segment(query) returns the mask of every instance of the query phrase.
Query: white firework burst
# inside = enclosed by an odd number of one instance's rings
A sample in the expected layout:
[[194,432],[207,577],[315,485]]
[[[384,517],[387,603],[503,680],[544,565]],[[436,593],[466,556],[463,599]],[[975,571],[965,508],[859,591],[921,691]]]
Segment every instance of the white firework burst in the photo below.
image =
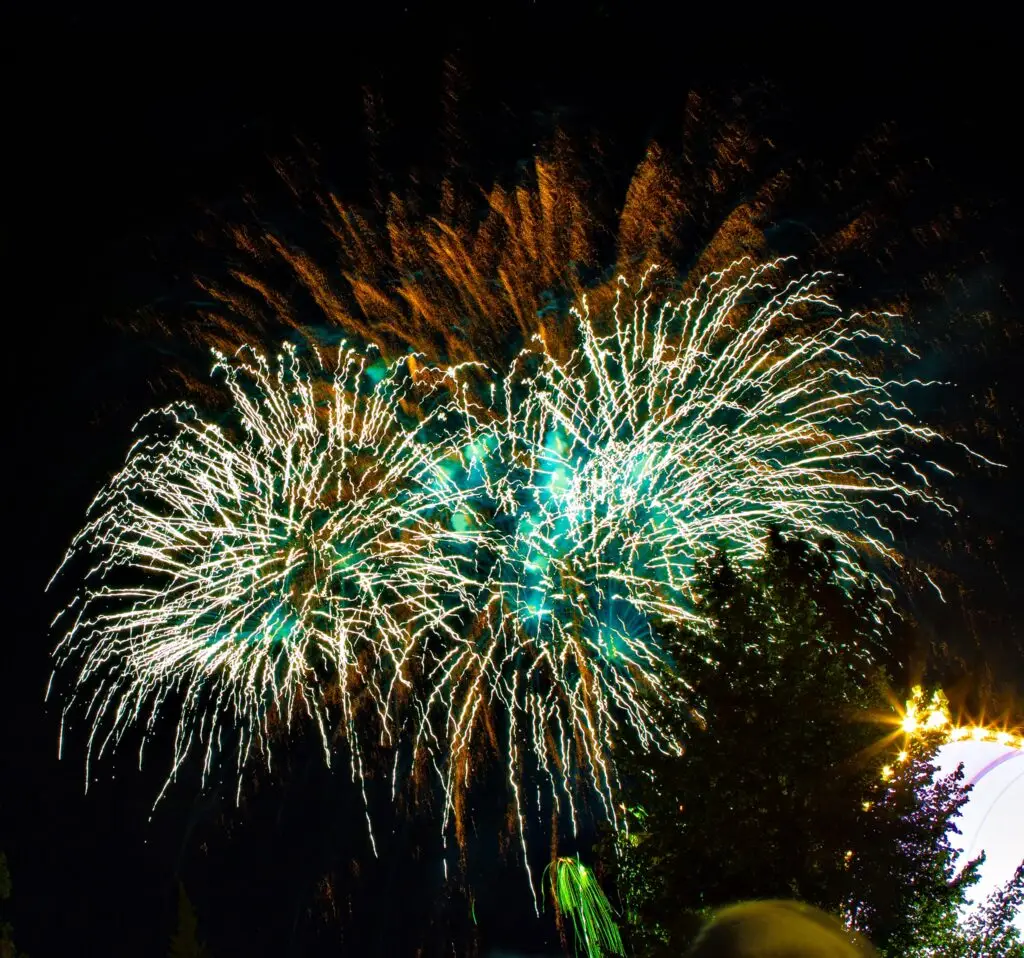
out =
[[175,404],[144,418],[145,432],[131,449],[124,466],[97,497],[65,560],[83,552],[93,559],[81,592],[62,615],[71,617],[57,652],[58,666],[74,667],[78,677],[64,715],[80,700],[91,726],[88,754],[98,756],[136,723],[150,733],[163,710],[178,714],[172,779],[186,757],[198,748],[204,751],[204,777],[232,751],[238,774],[254,749],[267,755],[272,724],[289,728],[295,714],[306,714],[316,726],[329,762],[333,735],[328,700],[339,702],[356,774],[362,774],[355,710],[358,702],[369,701],[389,731],[397,686],[405,682],[405,663],[422,631],[443,631],[451,614],[446,590],[458,586],[455,564],[443,548],[428,482],[442,453],[425,437],[434,419],[444,415],[443,398],[429,414],[411,400],[416,387],[403,362],[389,365],[342,345],[330,370],[317,353],[311,373],[288,346],[275,366],[253,350],[231,360],[218,356],[213,371],[223,373],[233,405],[223,426],[204,418],[189,404]]

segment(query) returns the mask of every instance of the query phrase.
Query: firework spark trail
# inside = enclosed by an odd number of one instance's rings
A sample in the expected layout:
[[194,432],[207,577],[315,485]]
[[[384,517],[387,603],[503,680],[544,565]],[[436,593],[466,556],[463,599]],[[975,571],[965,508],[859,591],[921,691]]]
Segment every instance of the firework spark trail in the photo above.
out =
[[213,371],[223,373],[235,409],[228,429],[204,420],[193,407],[182,403],[159,411],[166,428],[150,430],[132,446],[125,465],[91,504],[88,523],[75,539],[64,562],[83,552],[94,558],[83,589],[63,614],[72,620],[57,651],[57,667],[77,670],[77,683],[63,714],[81,699],[90,724],[86,784],[91,761],[138,723],[150,735],[162,710],[179,708],[173,764],[165,789],[193,748],[204,748],[203,779],[224,760],[225,738],[236,738],[235,761],[238,777],[253,749],[267,756],[272,723],[289,728],[297,708],[315,722],[329,763],[332,745],[328,698],[339,699],[355,777],[363,778],[356,707],[365,692],[378,711],[386,734],[392,730],[396,684],[405,681],[405,660],[421,631],[444,632],[450,615],[448,590],[457,587],[458,572],[429,517],[433,495],[413,477],[433,475],[440,453],[423,434],[444,409],[443,401],[410,425],[400,423],[397,411],[409,402],[414,385],[398,363],[388,366],[350,349],[339,348],[336,368],[307,370],[288,346],[275,369],[256,352],[230,361],[219,355]]
[[607,745],[614,727],[625,721],[648,748],[679,749],[660,730],[645,689],[663,696],[686,692],[665,687],[665,661],[652,628],[667,621],[696,621],[691,582],[695,557],[722,544],[742,563],[759,556],[769,522],[814,541],[834,540],[840,575],[855,580],[858,556],[900,563],[893,525],[914,520],[922,507],[953,511],[927,476],[950,471],[915,452],[940,436],[916,421],[900,391],[928,383],[889,381],[869,372],[867,349],[891,346],[861,315],[843,316],[825,289],[826,272],[785,280],[785,259],[756,266],[743,260],[705,278],[691,297],[653,310],[646,274],[633,292],[623,279],[607,327],[591,316],[586,301],[574,312],[579,346],[563,361],[550,352],[543,336],[519,356],[490,404],[462,403],[458,528],[474,551],[481,580],[474,625],[436,653],[420,736],[442,747],[448,817],[473,741],[480,708],[504,710],[509,783],[522,837],[526,829],[523,742],[557,807],[564,798],[574,824],[579,783],[589,782],[614,821],[614,771]]

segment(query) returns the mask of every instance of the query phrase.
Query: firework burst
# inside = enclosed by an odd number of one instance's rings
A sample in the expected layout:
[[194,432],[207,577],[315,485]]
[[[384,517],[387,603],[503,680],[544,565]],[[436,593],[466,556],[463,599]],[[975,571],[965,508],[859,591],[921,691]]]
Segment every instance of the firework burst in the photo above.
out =
[[342,346],[334,369],[306,370],[290,347],[275,371],[259,354],[217,362],[233,402],[233,420],[223,429],[183,403],[163,410],[164,430],[151,430],[133,447],[125,467],[100,494],[68,556],[87,551],[96,558],[58,651],[58,664],[78,666],[77,692],[92,725],[88,754],[101,753],[138,722],[150,733],[163,710],[179,708],[173,773],[196,746],[205,749],[204,775],[233,747],[239,772],[253,749],[267,754],[271,732],[304,712],[316,724],[329,762],[333,745],[331,704],[338,704],[356,780],[365,783],[359,739],[371,725],[379,743],[394,749],[394,788],[404,748],[439,772],[443,787],[443,833],[453,819],[463,841],[465,798],[484,736],[502,752],[525,861],[529,811],[549,801],[576,826],[581,793],[596,794],[607,817],[615,820],[615,769],[607,744],[623,723],[650,749],[681,749],[657,724],[658,699],[687,693],[656,638],[659,625],[685,620],[700,628],[690,580],[699,555],[722,545],[741,563],[758,556],[769,524],[813,540],[832,539],[841,573],[854,580],[862,557],[899,561],[894,528],[929,507],[952,512],[928,475],[949,472],[923,454],[937,433],[917,423],[903,394],[926,383],[883,378],[873,353],[885,353],[884,318],[842,314],[828,293],[825,272],[787,279],[785,259],[758,265],[742,260],[701,280],[690,295],[655,306],[649,268],[634,289],[621,279],[607,309],[592,311],[585,296],[557,338],[538,334],[501,378],[489,381],[479,362],[441,369],[408,359],[390,364]]
[[[716,117],[712,104],[690,96],[682,151],[651,146],[633,172],[613,223],[600,215],[586,162],[560,133],[514,187],[467,191],[447,178],[431,213],[418,193],[375,195],[375,210],[360,209],[283,162],[276,165],[288,189],[282,229],[261,215],[214,230],[230,268],[200,282],[198,339],[231,354],[244,342],[292,337],[321,347],[347,335],[404,359],[391,366],[342,350],[346,373],[301,375],[290,358],[277,376],[258,360],[218,364],[229,380],[241,433],[223,434],[185,405],[167,410],[174,437],[144,439],[100,498],[72,550],[100,557],[57,656],[79,668],[79,698],[94,722],[90,752],[182,702],[174,767],[202,742],[208,772],[233,729],[238,765],[296,713],[313,715],[330,758],[329,704],[340,698],[346,738],[356,744],[369,710],[382,744],[410,746],[417,775],[434,768],[442,778],[445,834],[452,820],[462,841],[466,793],[489,744],[505,766],[524,857],[530,809],[549,800],[576,825],[580,794],[597,793],[604,814],[614,819],[615,770],[607,745],[616,724],[631,726],[648,748],[677,750],[654,719],[658,697],[686,693],[685,675],[675,684],[656,632],[665,621],[696,620],[690,581],[695,558],[720,544],[742,563],[757,556],[769,523],[814,540],[831,539],[844,576],[866,555],[899,564],[899,532],[926,507],[952,512],[933,479],[946,471],[923,452],[938,434],[915,421],[911,393],[924,383],[887,377],[885,355],[900,351],[884,304],[875,315],[842,315],[828,292],[828,271],[787,279],[784,262],[767,261],[796,184],[747,122]],[[855,261],[907,239],[908,227],[847,196],[846,179],[810,183],[817,219],[803,250],[813,265]],[[655,261],[691,264],[681,284],[656,286]],[[854,183],[877,165],[871,142],[850,162]],[[296,212],[313,214],[312,232],[291,231]],[[940,236],[939,223],[926,223],[913,234]],[[398,750],[391,782],[402,788]],[[617,273],[642,277],[632,289]]]
[[695,558],[721,545],[741,564],[758,557],[770,524],[813,541],[832,540],[840,576],[854,583],[864,558],[899,564],[896,528],[929,508],[952,512],[932,480],[948,470],[927,458],[926,449],[939,434],[916,421],[905,394],[928,383],[888,379],[871,371],[894,346],[882,334],[887,316],[844,315],[827,292],[828,273],[787,278],[785,259],[758,265],[743,260],[706,277],[687,298],[653,307],[649,271],[632,291],[623,279],[607,316],[591,314],[586,298],[574,313],[576,348],[568,353],[539,335],[485,402],[474,404],[463,385],[457,456],[447,476],[461,493],[446,519],[469,555],[477,585],[471,625],[456,637],[425,645],[431,664],[422,738],[440,743],[448,812],[456,811],[479,734],[496,726],[480,717],[500,711],[508,778],[526,852],[527,768],[536,769],[557,809],[564,803],[575,826],[580,782],[588,782],[614,820],[615,771],[607,746],[615,726],[626,722],[648,749],[678,750],[680,746],[660,731],[653,706],[660,696],[686,694],[685,675],[675,685],[655,629],[668,621],[700,626],[691,585]]
[[421,631],[444,631],[449,616],[446,591],[456,586],[457,570],[440,545],[429,488],[416,480],[433,474],[439,453],[425,436],[444,403],[425,413],[406,368],[342,346],[331,369],[317,353],[311,372],[288,346],[274,365],[253,350],[233,360],[219,355],[213,370],[224,376],[233,406],[223,425],[207,420],[188,404],[175,404],[147,417],[145,434],[131,448],[125,466],[98,495],[64,563],[83,552],[93,559],[83,589],[63,614],[71,619],[57,653],[58,666],[77,670],[77,683],[64,714],[80,699],[91,726],[88,755],[98,757],[136,723],[149,735],[164,711],[178,715],[171,781],[188,754],[203,749],[204,778],[233,750],[238,774],[254,749],[267,754],[273,728],[289,728],[295,715],[304,714],[317,726],[329,762],[333,735],[327,702],[339,703],[356,775],[362,775],[356,712],[365,705],[378,711],[385,730],[405,673],[405,658]]

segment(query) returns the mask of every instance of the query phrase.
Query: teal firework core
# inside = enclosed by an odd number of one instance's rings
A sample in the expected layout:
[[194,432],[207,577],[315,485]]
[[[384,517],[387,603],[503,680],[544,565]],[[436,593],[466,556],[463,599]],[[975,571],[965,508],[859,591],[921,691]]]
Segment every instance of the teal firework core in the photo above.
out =
[[581,786],[596,794],[607,817],[615,819],[615,772],[607,746],[614,727],[625,722],[649,749],[679,750],[657,721],[658,696],[685,694],[685,675],[670,682],[656,627],[669,621],[701,625],[690,586],[696,557],[722,545],[740,562],[757,557],[769,523],[816,541],[833,540],[841,575],[851,576],[858,555],[900,561],[891,527],[927,506],[950,512],[933,479],[949,471],[918,452],[939,436],[916,421],[907,402],[918,381],[900,382],[868,369],[866,355],[889,347],[875,318],[842,314],[825,289],[826,273],[787,279],[783,261],[757,265],[742,261],[706,277],[679,302],[653,303],[646,273],[634,289],[621,279],[609,314],[592,316],[586,299],[570,313],[568,349],[539,336],[487,388],[479,363],[440,370],[347,347],[303,361],[288,347],[274,364],[254,352],[216,361],[234,406],[223,428],[184,404],[162,410],[163,429],[149,429],[132,448],[124,468],[98,496],[70,552],[94,559],[80,594],[67,609],[57,661],[77,676],[70,703],[80,700],[92,725],[88,754],[100,753],[135,723],[148,731],[162,708],[179,710],[173,773],[193,750],[203,749],[206,772],[222,761],[220,731],[234,729],[238,773],[252,750],[267,753],[272,723],[312,717],[329,762],[333,749],[329,703],[340,710],[357,780],[364,781],[355,696],[370,700],[383,731],[378,746],[410,749],[441,775],[445,830],[456,812],[483,734],[499,733],[524,852],[528,805],[549,801],[575,825]]

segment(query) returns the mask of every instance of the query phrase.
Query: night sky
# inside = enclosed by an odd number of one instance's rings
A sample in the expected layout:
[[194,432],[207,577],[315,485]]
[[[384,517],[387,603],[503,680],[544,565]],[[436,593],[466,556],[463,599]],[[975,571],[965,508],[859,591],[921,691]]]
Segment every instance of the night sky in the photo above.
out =
[[[327,156],[333,187],[357,200],[365,194],[369,168],[362,92],[368,87],[383,99],[391,124],[383,161],[398,181],[415,167],[428,179],[439,171],[443,63],[457,63],[465,90],[460,119],[477,179],[507,177],[556,126],[606,137],[612,179],[633,168],[651,136],[670,138],[688,90],[771,88],[781,149],[811,163],[835,164],[886,123],[888,149],[910,162],[925,156],[938,173],[931,198],[972,211],[952,260],[984,248],[983,264],[962,277],[963,295],[990,304],[992,341],[960,356],[957,337],[934,364],[957,382],[957,397],[992,395],[978,446],[1009,469],[970,476],[958,490],[967,510],[957,528],[916,533],[956,539],[970,558],[951,562],[967,585],[947,608],[919,596],[923,629],[1022,684],[1020,469],[1024,466],[1020,332],[1021,198],[1016,122],[1020,92],[1002,55],[937,63],[940,47],[864,46],[856,55],[814,43],[799,57],[726,42],[723,22],[698,42],[703,26],[655,20],[643,28],[613,3],[556,19],[540,4],[510,5],[500,13],[431,17],[398,4],[316,24],[182,17],[146,27],[113,16],[55,15],[49,22],[11,19],[3,44],[3,232],[8,450],[4,457],[8,538],[0,679],[0,848],[8,855],[14,882],[11,913],[16,943],[34,958],[75,954],[162,956],[174,926],[178,881],[184,881],[213,954],[400,954],[421,942],[432,955],[466,916],[444,917],[438,859],[416,861],[409,849],[429,846],[422,822],[397,822],[382,862],[365,863],[358,929],[338,944],[344,919],[325,920],[313,890],[319,867],[361,858],[364,841],[361,804],[300,745],[279,778],[260,776],[247,816],[234,809],[231,788],[201,794],[183,783],[149,816],[165,770],[159,755],[140,773],[129,750],[104,767],[101,781],[83,795],[82,735],[72,736],[63,762],[56,757],[60,705],[44,702],[58,598],[43,591],[97,488],[121,464],[135,419],[154,403],[176,398],[166,372],[171,359],[195,359],[186,343],[161,341],[123,329],[136,311],[177,300],[202,255],[195,237],[206,210],[230,207],[244,193],[271,194],[275,180],[268,160],[302,140]],[[539,951],[554,941],[547,923],[534,920],[519,870],[496,865],[477,901],[486,949]],[[934,306],[927,320],[943,330],[953,321]]]

